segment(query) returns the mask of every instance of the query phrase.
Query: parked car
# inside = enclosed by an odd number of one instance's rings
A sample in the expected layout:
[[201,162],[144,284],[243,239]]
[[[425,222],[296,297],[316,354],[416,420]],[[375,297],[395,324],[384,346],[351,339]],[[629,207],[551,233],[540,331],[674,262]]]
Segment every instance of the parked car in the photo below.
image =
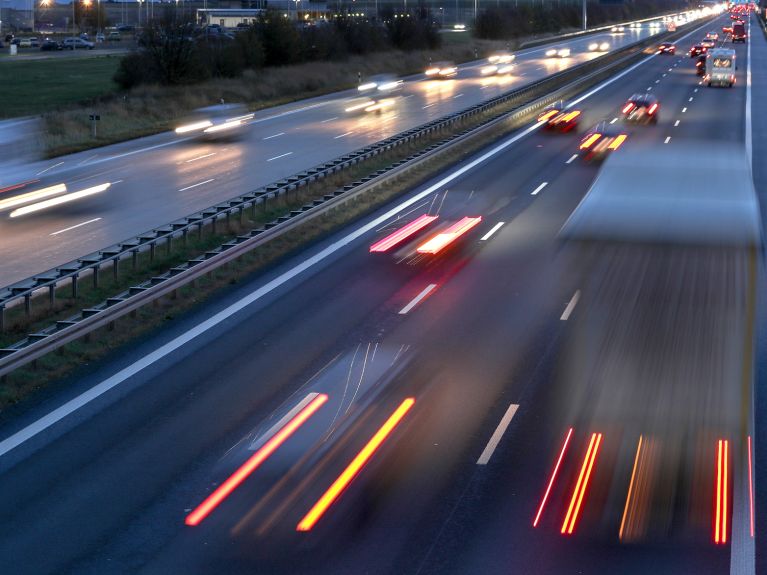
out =
[[121,39],[121,35],[119,31],[113,30],[112,32],[111,30],[107,36],[107,40],[110,41],[120,41]]
[[78,49],[94,49],[96,45],[92,42],[88,41],[81,38],[71,37],[67,38],[63,41],[63,45],[65,49],[73,50]]
[[45,39],[42,43],[40,47],[40,51],[58,51],[63,49],[63,45],[59,42],[54,40],[49,39]]
[[105,42],[106,38],[104,33],[99,32],[96,36],[96,42],[102,43]]

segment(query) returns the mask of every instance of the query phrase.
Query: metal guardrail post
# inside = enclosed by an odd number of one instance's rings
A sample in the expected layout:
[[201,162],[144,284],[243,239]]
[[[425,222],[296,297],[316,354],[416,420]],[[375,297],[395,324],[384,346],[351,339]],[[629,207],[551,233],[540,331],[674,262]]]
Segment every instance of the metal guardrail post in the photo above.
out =
[[75,299],[78,297],[78,278],[79,274],[75,273],[72,277],[72,298]]

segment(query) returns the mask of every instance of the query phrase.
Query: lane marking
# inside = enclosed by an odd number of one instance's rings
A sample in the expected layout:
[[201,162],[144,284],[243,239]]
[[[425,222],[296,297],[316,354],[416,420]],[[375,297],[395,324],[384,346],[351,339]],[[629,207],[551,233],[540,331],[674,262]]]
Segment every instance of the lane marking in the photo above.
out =
[[750,171],[752,168],[752,163],[753,159],[752,150],[752,95],[751,91],[752,85],[751,58],[751,46],[750,21],[749,24],[749,33],[747,53],[746,88],[746,100],[745,111],[746,115],[745,122],[745,141],[747,161]]
[[350,131],[334,137],[334,139],[339,139],[352,134],[354,133],[354,131]]
[[36,174],[34,175],[38,176],[43,174],[65,163],[63,161],[42,170]]
[[214,153],[207,154],[185,161],[185,163],[191,163],[196,161],[202,159],[216,155],[215,151]]
[[285,157],[293,154],[293,152],[288,152],[283,154],[267,159],[267,162],[271,162],[271,161]]
[[670,142],[671,138],[670,136],[669,136],[665,138],[664,143],[664,144],[668,144]]
[[93,223],[102,219],[101,216],[93,219],[77,224],[49,234],[50,236],[54,236],[86,225],[90,223]]
[[695,88],[694,91],[694,93],[697,93],[698,92],[698,88]]
[[492,456],[510,423],[517,411],[520,404],[510,404],[498,425],[476,463],[478,465],[486,465]]
[[687,109],[687,107],[683,107],[682,112],[682,113],[686,113]]
[[[204,333],[215,327],[329,257],[411,206],[415,204],[494,157],[514,144],[541,128],[542,123],[535,123],[498,144],[475,159],[461,166],[435,183],[410,197],[377,218],[361,226],[295,266],[173,339],[40,418],[0,442],[0,457],[26,442],[130,378],[169,355]],[[586,100],[653,59],[654,54],[647,57],[585,93],[568,104],[568,109]],[[186,138],[155,146],[156,148],[178,143]],[[701,26],[679,40],[683,39],[699,30]],[[130,155],[140,152],[138,150],[124,155]]]
[[578,158],[578,154],[573,154],[565,163],[567,164],[571,164],[574,160]]
[[480,241],[486,241],[500,229],[505,223],[506,222],[499,222],[482,237],[481,236]]
[[267,140],[275,138],[280,136],[285,135],[285,132],[281,132],[276,134],[268,136],[263,138],[263,140]]
[[437,104],[435,103],[430,103],[432,104],[428,104],[422,107],[422,109],[426,109],[431,107]]
[[610,124],[613,124],[618,121],[618,117],[614,118],[610,121]]
[[692,102],[694,98],[692,97],[691,96],[688,100],[688,102]]
[[83,160],[76,165],[78,166],[82,166],[92,160],[96,159],[98,157],[98,153],[94,155],[89,157]]
[[531,191],[531,195],[538,195],[538,193],[544,189],[548,184],[548,182],[542,182],[532,193]]
[[207,180],[182,188],[178,190],[180,192],[200,186],[210,182],[214,181],[215,177]]
[[463,96],[464,94],[462,93],[460,93],[458,94],[454,96],[453,95],[453,99],[456,99]]
[[338,117],[334,117],[327,119],[320,122],[321,123],[327,123],[334,120],[338,119]]
[[648,87],[646,91],[651,91],[652,89],[652,87]]
[[680,120],[676,120],[674,124],[674,127],[676,127],[680,124]]
[[437,286],[437,284],[430,284],[404,307],[399,312],[400,316],[406,314],[410,311],[432,292]]
[[655,83],[658,84],[659,84],[660,80],[656,80]]
[[560,318],[561,321],[567,321],[573,311],[579,300],[580,296],[580,290],[576,290],[576,291],[567,305]]
[[662,77],[666,77],[667,75],[667,73],[663,73]]

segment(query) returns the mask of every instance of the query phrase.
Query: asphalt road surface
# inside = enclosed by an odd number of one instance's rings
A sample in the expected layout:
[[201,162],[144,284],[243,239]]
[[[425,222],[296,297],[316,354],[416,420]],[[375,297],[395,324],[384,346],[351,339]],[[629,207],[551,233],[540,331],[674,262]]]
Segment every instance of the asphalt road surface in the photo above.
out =
[[[3,425],[0,444],[0,554],[15,573],[595,573],[753,573],[754,553],[766,545],[749,534],[750,504],[741,487],[727,497],[730,540],[714,545],[712,529],[718,429],[717,405],[690,406],[687,438],[669,451],[663,435],[649,436],[639,456],[637,430],[656,404],[637,405],[636,421],[608,420],[571,398],[609,396],[610,388],[566,380],[563,361],[589,303],[578,299],[583,279],[556,239],[557,232],[584,195],[599,169],[579,155],[577,134],[545,133],[530,127],[495,144],[385,208],[265,274],[235,287],[211,304],[109,360],[86,368],[46,402]],[[761,136],[749,126],[746,54],[767,58],[767,40],[755,33],[749,46],[739,46],[738,84],[731,90],[703,87],[687,56],[651,56],[579,102],[584,128],[603,119],[621,126],[620,109],[631,93],[652,91],[662,102],[658,125],[625,126],[627,148],[635,142],[673,147],[710,140],[740,146]],[[440,215],[433,228],[480,215],[482,222],[436,258],[405,248],[370,254],[369,246],[423,214]],[[668,506],[641,515],[634,504],[625,537],[620,526],[631,484],[642,494],[663,493]],[[576,512],[569,511],[588,460],[594,461]],[[731,464],[733,486],[743,486],[748,477],[742,464]],[[728,435],[731,451],[742,453],[747,437]],[[253,468],[235,485],[229,478],[248,461]],[[231,492],[209,507],[200,506],[229,486]],[[653,465],[671,482],[653,485]],[[749,418],[750,401],[729,408]],[[569,536],[559,528],[567,515],[575,527]],[[756,510],[766,500],[757,490]]]

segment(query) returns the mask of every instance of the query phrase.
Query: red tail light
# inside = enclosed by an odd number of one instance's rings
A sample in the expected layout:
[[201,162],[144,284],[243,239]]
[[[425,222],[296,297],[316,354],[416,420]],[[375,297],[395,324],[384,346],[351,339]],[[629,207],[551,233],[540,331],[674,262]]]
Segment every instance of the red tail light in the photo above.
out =
[[656,112],[658,108],[658,104],[657,103],[653,103],[648,110],[648,114],[651,115],[655,113]]
[[633,110],[635,106],[632,102],[628,102],[624,107],[622,110],[622,113],[626,114]]

